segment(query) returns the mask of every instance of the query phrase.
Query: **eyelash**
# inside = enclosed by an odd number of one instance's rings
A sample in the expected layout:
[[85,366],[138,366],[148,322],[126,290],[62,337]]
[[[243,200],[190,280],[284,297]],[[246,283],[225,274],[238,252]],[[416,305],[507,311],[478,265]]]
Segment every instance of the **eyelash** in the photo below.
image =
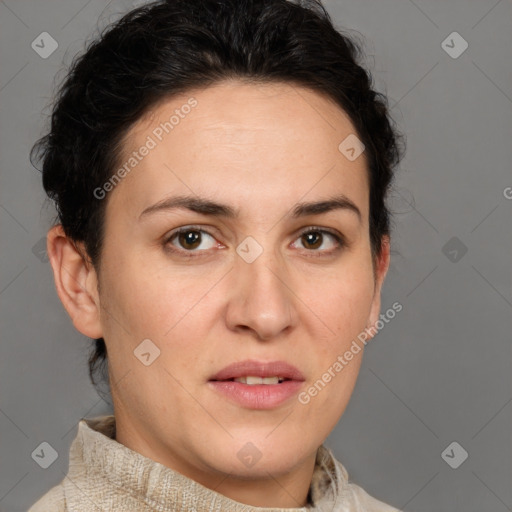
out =
[[[204,254],[195,254],[198,253],[204,253],[209,250],[195,251],[197,250],[191,251],[177,249],[169,243],[178,235],[192,231],[195,231],[205,233],[213,238],[216,238],[212,234],[198,226],[191,225],[176,229],[165,240],[164,245],[169,252],[181,255],[186,258],[195,258],[204,256]],[[306,229],[299,233],[297,239],[310,233],[320,233],[330,235],[337,242],[337,247],[328,251],[322,251],[303,249],[308,252],[320,253],[314,257],[330,256],[339,251],[347,245],[344,237],[336,232],[328,229],[315,226]]]

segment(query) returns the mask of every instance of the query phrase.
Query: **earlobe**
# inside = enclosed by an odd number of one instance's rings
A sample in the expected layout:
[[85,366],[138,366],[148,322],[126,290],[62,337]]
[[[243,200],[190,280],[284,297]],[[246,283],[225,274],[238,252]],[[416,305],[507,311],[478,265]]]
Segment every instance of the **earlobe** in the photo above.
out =
[[100,321],[100,303],[97,288],[97,276],[94,268],[77,249],[76,244],[66,236],[60,223],[49,230],[47,236],[47,252],[53,271],[55,284],[59,298],[72,320],[73,324],[78,331],[90,338],[99,338],[103,336]]

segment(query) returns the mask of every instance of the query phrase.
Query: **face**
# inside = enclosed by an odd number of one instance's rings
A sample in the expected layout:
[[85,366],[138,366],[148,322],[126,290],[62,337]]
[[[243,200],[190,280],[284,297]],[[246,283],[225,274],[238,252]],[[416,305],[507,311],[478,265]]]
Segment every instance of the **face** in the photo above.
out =
[[[386,245],[374,273],[369,234],[369,187],[365,154],[350,160],[337,148],[355,129],[340,107],[314,92],[286,84],[249,85],[234,81],[224,83],[177,97],[157,105],[131,129],[124,142],[121,166],[127,164],[118,183],[107,186],[105,231],[97,298],[98,316],[81,325],[84,334],[105,337],[118,434],[137,451],[201,480],[213,472],[252,477],[285,474],[311,458],[335,425],[347,406],[361,364],[362,349],[341,367],[337,364],[361,332],[379,318],[380,288],[388,265]],[[248,361],[255,366],[237,367],[240,375],[289,378],[278,385],[273,379],[257,384],[212,379],[231,364]],[[178,196],[195,200],[169,206]]]

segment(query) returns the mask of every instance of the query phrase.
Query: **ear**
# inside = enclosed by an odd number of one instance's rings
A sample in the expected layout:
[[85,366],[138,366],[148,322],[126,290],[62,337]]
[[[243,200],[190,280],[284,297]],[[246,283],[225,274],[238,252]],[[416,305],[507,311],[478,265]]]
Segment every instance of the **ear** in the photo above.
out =
[[73,324],[78,331],[90,338],[99,338],[103,337],[100,321],[100,307],[99,294],[97,289],[98,283],[96,272],[91,263],[85,259],[86,252],[80,244],[74,243],[65,235],[62,225],[58,224],[49,230],[47,236],[47,252],[53,270],[55,283],[58,295],[62,303],[72,320]]
[[[390,241],[389,236],[385,235],[382,238],[381,251],[377,258],[375,266],[375,287],[373,300],[368,321],[367,328],[372,326],[379,320],[381,304],[381,289],[389,267],[390,259]],[[375,333],[374,328],[367,332],[369,340],[374,337]]]

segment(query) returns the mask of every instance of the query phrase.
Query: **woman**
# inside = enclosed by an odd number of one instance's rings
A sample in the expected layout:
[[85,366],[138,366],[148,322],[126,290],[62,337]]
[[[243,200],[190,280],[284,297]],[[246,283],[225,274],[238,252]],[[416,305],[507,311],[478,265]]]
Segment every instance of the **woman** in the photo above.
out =
[[43,184],[58,210],[58,223],[49,230],[47,245],[57,291],[77,330],[96,341],[90,364],[91,378],[106,363],[115,415],[82,420],[71,448],[69,474],[29,510],[67,510],[172,511],[237,510],[394,511],[348,480],[348,474],[323,443],[344,412],[355,384],[365,343],[373,336],[380,312],[380,292],[389,264],[389,214],[384,201],[400,154],[384,98],[372,90],[370,76],[356,62],[357,47],[335,29],[321,4],[311,1],[299,5],[283,0],[168,0],[135,9],[112,26],[73,64],[54,106],[50,131],[33,149],[42,162]]

